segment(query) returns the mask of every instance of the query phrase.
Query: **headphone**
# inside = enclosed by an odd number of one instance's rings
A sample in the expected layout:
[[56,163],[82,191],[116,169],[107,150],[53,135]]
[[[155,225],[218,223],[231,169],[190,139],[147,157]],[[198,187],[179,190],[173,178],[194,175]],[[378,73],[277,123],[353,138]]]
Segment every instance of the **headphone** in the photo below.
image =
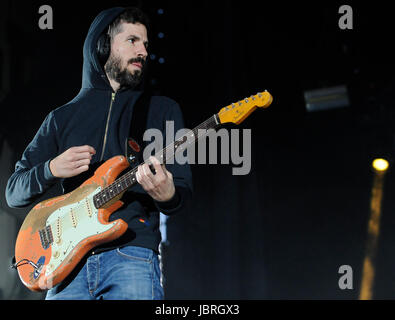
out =
[[111,50],[111,44],[110,37],[108,33],[109,32],[105,32],[100,35],[100,36],[97,42],[97,55],[100,62],[103,68],[109,57]]

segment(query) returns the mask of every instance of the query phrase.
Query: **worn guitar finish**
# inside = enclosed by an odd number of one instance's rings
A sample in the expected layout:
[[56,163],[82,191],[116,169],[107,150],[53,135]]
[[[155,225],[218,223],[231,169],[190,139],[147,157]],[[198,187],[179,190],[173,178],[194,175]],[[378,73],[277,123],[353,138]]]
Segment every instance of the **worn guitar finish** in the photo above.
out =
[[48,289],[62,281],[73,269],[86,253],[94,247],[113,240],[121,236],[127,230],[127,224],[122,220],[118,220],[108,223],[109,216],[123,204],[119,199],[120,195],[105,204],[102,208],[96,209],[93,198],[96,193],[112,183],[116,178],[129,164],[125,157],[119,155],[109,160],[96,170],[95,174],[77,189],[67,194],[41,202],[32,209],[22,224],[16,243],[15,257],[17,261],[25,259],[32,261],[38,268],[34,268],[27,262],[18,267],[18,273],[23,283],[30,289],[34,291],[40,291]]
[[[127,189],[137,183],[136,177],[137,167],[117,179],[118,175],[130,165],[124,156],[116,156],[107,161],[96,170],[93,176],[72,192],[39,203],[29,212],[20,229],[16,242],[15,252],[16,264],[20,278],[24,285],[32,291],[40,291],[47,290],[58,284],[66,278],[81,260],[92,248],[119,238],[127,229],[128,225],[121,219],[109,222],[109,216],[123,205],[121,198]],[[154,156],[163,164],[178,152],[184,151],[186,147],[205,135],[204,130],[216,128],[219,124],[231,122],[238,124],[251,114],[258,107],[268,107],[272,102],[272,96],[266,91],[229,105],[194,129],[189,131],[180,139],[172,143]]]

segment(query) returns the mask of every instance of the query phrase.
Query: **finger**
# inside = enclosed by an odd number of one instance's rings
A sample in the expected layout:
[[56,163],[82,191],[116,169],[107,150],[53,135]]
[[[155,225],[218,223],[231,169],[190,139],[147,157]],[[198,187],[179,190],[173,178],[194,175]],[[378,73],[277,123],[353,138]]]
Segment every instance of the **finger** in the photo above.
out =
[[153,189],[154,187],[154,176],[151,171],[148,165],[146,164],[145,164],[141,166],[140,165],[139,170],[140,176],[142,183],[141,183],[143,187],[146,191],[149,191]]
[[173,176],[171,172],[167,170],[164,164],[162,165],[161,166],[165,175],[169,177],[171,180],[173,177]]
[[87,152],[82,152],[84,153],[74,153],[71,155],[70,156],[69,160],[72,161],[78,161],[80,160],[87,159],[91,160],[92,158],[92,157],[91,153]]
[[156,170],[160,172],[163,172],[163,175],[165,178],[168,177],[172,179],[173,176],[172,176],[171,172],[168,171],[165,165],[166,164],[161,164],[160,163],[155,157],[154,160],[155,158],[158,164],[160,164],[160,165],[160,170],[157,168]]
[[83,165],[74,170],[74,174],[77,175],[83,172],[88,171],[89,167],[88,165]]
[[161,164],[159,160],[154,156],[150,156],[149,159],[149,160],[151,163],[160,165]]
[[137,170],[135,173],[135,177],[138,183],[141,184],[140,180],[141,182],[141,180],[138,169]]
[[91,154],[95,154],[96,152],[96,150],[92,147],[88,145],[83,145],[85,146],[78,146],[70,148],[74,152],[78,153],[85,152],[89,152]]
[[159,172],[163,172],[166,176],[169,173],[166,168],[165,165],[166,164],[161,164],[161,163],[156,157],[152,156],[149,159],[152,163],[153,164],[156,171]]
[[136,174],[135,174],[137,182],[142,185],[145,184],[145,180],[143,180],[143,177],[142,166],[139,166],[137,169]]
[[149,181],[153,182],[155,180],[155,176],[150,167],[149,164],[145,164],[143,165],[142,166],[142,170],[143,176],[145,176]]
[[90,163],[90,159],[81,159],[83,160],[74,161],[73,164],[73,168],[76,169],[82,166],[89,165]]
[[165,177],[166,177],[165,171],[163,170],[163,166],[156,157],[151,156],[149,159],[151,162],[155,170],[155,179],[157,180],[162,179]]
[[159,161],[156,157],[152,156],[149,159],[149,160],[152,164],[153,165],[156,172],[161,171],[160,168],[161,170],[161,165]]

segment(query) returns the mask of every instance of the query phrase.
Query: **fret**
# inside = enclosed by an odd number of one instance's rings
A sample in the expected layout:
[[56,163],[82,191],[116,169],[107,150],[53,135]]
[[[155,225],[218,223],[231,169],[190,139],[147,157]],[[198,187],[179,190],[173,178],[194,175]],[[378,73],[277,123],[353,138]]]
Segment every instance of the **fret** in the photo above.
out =
[[[131,185],[134,185],[136,181],[136,173],[132,173],[131,175],[131,179],[130,182],[131,180]],[[136,171],[137,173],[137,170]]]
[[126,180],[128,188],[129,187],[133,185],[133,180],[132,180],[134,175],[132,174],[128,174],[127,180]]
[[101,203],[99,197],[100,192],[94,196],[94,204],[96,208],[97,209],[101,207]]
[[131,178],[132,184],[132,185],[137,181],[136,174],[133,174]]

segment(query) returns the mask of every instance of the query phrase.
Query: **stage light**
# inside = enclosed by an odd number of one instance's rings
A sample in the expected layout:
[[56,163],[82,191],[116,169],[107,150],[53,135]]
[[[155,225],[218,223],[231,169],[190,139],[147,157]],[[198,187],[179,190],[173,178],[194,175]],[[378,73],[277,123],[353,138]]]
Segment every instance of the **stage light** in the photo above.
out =
[[333,109],[346,107],[350,106],[347,87],[344,85],[340,85],[342,86],[331,87],[305,91],[304,94],[306,106],[306,110],[309,112],[313,112]]
[[379,159],[375,159],[372,163],[373,168],[377,171],[378,171],[382,172],[387,170],[389,166],[389,164],[387,160],[380,158]]
[[382,203],[384,192],[384,180],[386,172],[389,167],[389,162],[381,157],[372,161],[372,166],[375,170],[373,177],[373,183],[371,192],[370,207],[370,216],[368,224],[368,230],[365,256],[363,266],[361,286],[359,300],[371,300],[374,295],[373,289],[374,287],[375,271],[376,255],[380,230],[380,224],[382,207]]

